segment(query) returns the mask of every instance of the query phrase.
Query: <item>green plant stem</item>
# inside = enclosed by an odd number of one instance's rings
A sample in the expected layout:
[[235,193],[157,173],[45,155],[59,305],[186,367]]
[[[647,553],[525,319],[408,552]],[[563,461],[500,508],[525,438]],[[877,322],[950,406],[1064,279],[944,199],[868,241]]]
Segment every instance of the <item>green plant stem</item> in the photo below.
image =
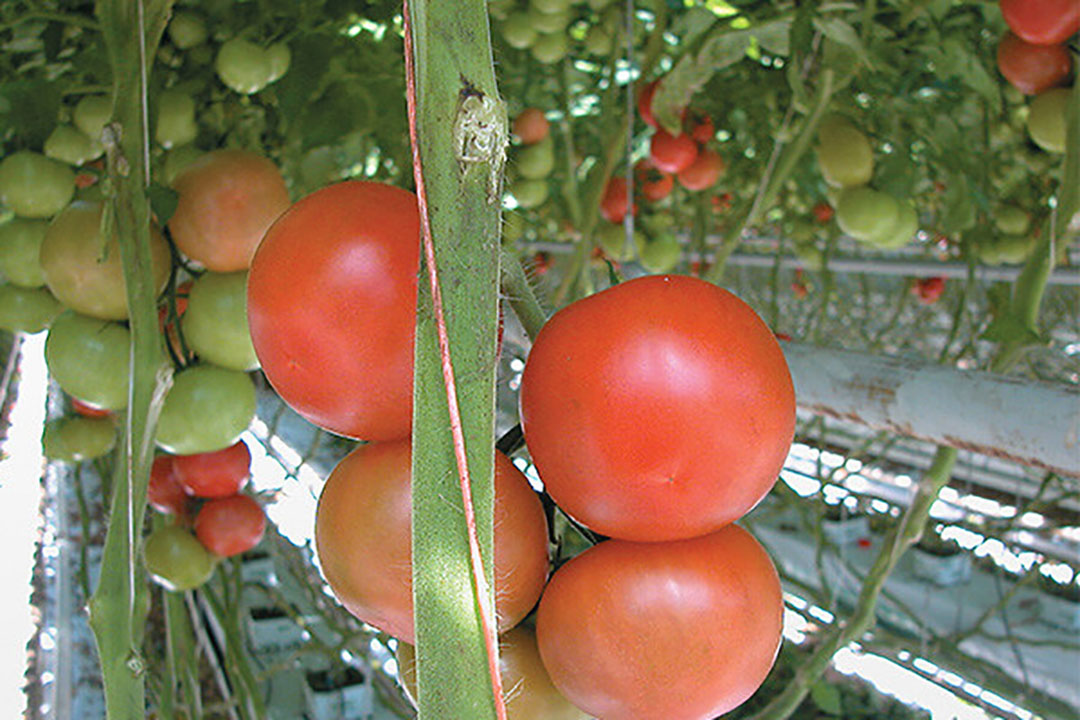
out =
[[876,604],[886,580],[905,551],[919,540],[926,525],[930,509],[940,491],[949,481],[957,455],[956,448],[939,447],[929,468],[920,481],[913,501],[883,545],[863,584],[853,613],[844,624],[835,624],[808,660],[799,668],[793,681],[763,709],[753,716],[754,720],[777,720],[788,717],[795,711],[826,668],[837,651],[862,637],[874,624]]
[[104,214],[113,218],[123,263],[132,338],[128,405],[117,462],[100,581],[89,603],[90,625],[97,641],[109,720],[137,720],[145,717],[145,663],[140,649],[149,601],[138,549],[141,538],[155,427],[168,377],[160,348],[150,256],[150,208],[145,190],[148,184],[147,74],[172,6],[171,0],[101,0],[97,8],[113,76],[113,121],[105,133],[108,168],[114,195]]
[[767,171],[761,180],[759,192],[752,206],[728,232],[717,250],[714,260],[705,275],[705,279],[716,284],[722,280],[728,259],[738,246],[746,229],[752,226],[772,204],[778,191],[786,181],[803,155],[807,151],[834,92],[834,72],[829,68],[822,70],[812,110],[805,120],[799,133],[791,143],[779,153],[775,165],[770,165],[771,171]]
[[547,316],[528,279],[520,262],[515,254],[504,249],[501,264],[501,282],[502,292],[531,340],[535,340],[536,336],[547,320]]

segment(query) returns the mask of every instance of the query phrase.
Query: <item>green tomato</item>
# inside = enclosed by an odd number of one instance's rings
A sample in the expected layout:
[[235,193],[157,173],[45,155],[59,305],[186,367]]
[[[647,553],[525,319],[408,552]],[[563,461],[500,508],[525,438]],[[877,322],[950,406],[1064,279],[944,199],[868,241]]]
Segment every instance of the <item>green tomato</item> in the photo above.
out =
[[907,245],[919,230],[919,220],[917,212],[910,202],[899,202],[897,218],[891,228],[881,236],[874,239],[872,244],[876,247],[883,249],[898,249]]
[[[49,226],[40,250],[40,260],[46,283],[52,293],[66,306],[84,315],[109,320],[122,320],[128,317],[127,299],[119,244],[114,234],[104,243],[100,237],[102,204],[75,202],[58,215]],[[171,265],[171,256],[169,248],[160,232],[152,227],[150,235],[151,265],[157,293],[161,292],[167,282]]]
[[836,219],[841,229],[857,240],[873,243],[886,237],[897,221],[899,213],[899,203],[889,194],[875,190],[867,186],[862,186],[845,191],[841,196],[836,208]]
[[314,190],[330,184],[340,178],[341,170],[337,155],[337,150],[330,146],[321,146],[312,149],[305,154],[300,163],[299,170],[301,181],[305,187]]
[[14,218],[0,226],[0,270],[11,284],[25,288],[34,288],[43,286],[45,282],[39,259],[40,248],[48,226],[47,221]]
[[828,184],[835,187],[848,188],[864,185],[870,181],[873,173],[874,162],[873,151],[868,137],[846,119],[839,116],[832,116],[821,123],[818,133],[817,158],[822,175]]
[[638,251],[640,264],[646,269],[653,273],[668,273],[676,267],[681,257],[682,247],[675,235],[671,234],[665,234],[644,242],[639,241]]
[[994,220],[995,226],[999,232],[1008,235],[1025,235],[1031,227],[1031,219],[1028,213],[1020,208],[1013,205],[1000,206],[994,216]]
[[570,10],[573,0],[529,0],[530,9],[546,14],[566,13]]
[[613,49],[614,41],[614,37],[606,28],[598,24],[590,27],[586,35],[584,43],[586,51],[591,54],[603,56],[609,55]]
[[515,163],[518,173],[523,177],[529,179],[541,179],[550,175],[555,165],[554,143],[550,135],[541,141],[525,147],[518,152]]
[[57,214],[71,201],[75,191],[75,175],[71,168],[39,153],[23,150],[8,156],[0,164],[0,200],[18,216],[30,218],[47,218]]
[[563,32],[541,35],[532,45],[530,50],[534,58],[538,61],[545,64],[552,64],[561,60],[566,56],[569,48],[568,36]]
[[263,48],[240,37],[236,37],[224,43],[219,50],[216,58],[215,65],[218,76],[227,87],[241,94],[253,94],[259,92],[269,84],[272,71],[271,59]]
[[182,50],[186,50],[202,44],[207,39],[207,29],[204,21],[198,15],[188,12],[180,11],[175,13],[168,26],[168,34],[173,45]]
[[513,12],[501,23],[501,32],[506,43],[516,49],[527,49],[537,40],[538,34],[526,12]]
[[283,42],[278,42],[269,46],[266,50],[270,65],[270,71],[269,82],[272,83],[277,81],[287,73],[291,63],[291,52],[289,46]]
[[166,185],[171,186],[177,176],[197,159],[203,156],[205,152],[194,145],[189,144],[174,148],[166,153],[162,167],[162,179]]
[[219,561],[218,557],[206,549],[190,531],[178,525],[167,525],[154,530],[147,538],[144,547],[144,557],[146,568],[155,582],[170,591],[182,591],[194,589],[204,584],[212,575]]
[[1065,152],[1066,134],[1066,109],[1071,88],[1056,88],[1039,94],[1030,104],[1027,124],[1030,137],[1040,147],[1047,152],[1060,153]]
[[599,11],[603,10],[611,4],[612,0],[588,0],[588,5],[591,9],[595,11]]
[[193,454],[211,452],[223,449],[235,443],[243,431],[247,429],[255,413],[255,389],[250,377],[243,372],[221,368],[207,364],[187,368],[175,375],[173,384],[166,397],[159,420],[156,441],[161,448],[174,454]]
[[24,288],[4,283],[0,288],[0,329],[15,332],[34,334],[46,329],[64,308],[46,288]]
[[800,260],[803,267],[812,271],[821,271],[824,267],[824,253],[816,244],[812,239],[800,242],[796,242],[793,247],[794,253]]
[[166,90],[158,97],[158,110],[155,131],[155,140],[163,147],[168,149],[193,143],[198,133],[198,127],[195,116],[195,101],[189,94],[173,90]]
[[78,416],[70,416],[52,420],[46,423],[42,439],[43,455],[50,461],[81,462],[106,455],[115,447],[117,436],[116,426],[111,417],[93,418]]
[[104,127],[112,115],[112,102],[104,96],[98,95],[84,96],[76,106],[74,110],[73,121],[76,127],[93,140],[100,142]]
[[1034,236],[1012,235],[1003,235],[997,237],[980,240],[975,246],[976,256],[984,263],[989,265],[1012,264],[1019,264],[1025,262],[1035,245],[1037,240]]
[[539,179],[520,179],[511,184],[509,191],[521,208],[528,209],[536,208],[545,202],[548,196],[548,186],[545,180]]
[[190,291],[187,309],[181,321],[183,334],[190,348],[204,360],[224,368],[242,371],[255,370],[259,365],[248,327],[246,308],[246,291],[247,271],[228,273],[206,272],[194,282]]
[[46,343],[46,360],[50,373],[64,391],[74,397],[97,407],[112,410],[121,410],[127,406],[130,363],[130,333],[126,327],[118,323],[89,317],[67,311],[53,321]]
[[646,237],[638,231],[634,232],[633,242],[627,245],[625,225],[606,222],[600,222],[596,232],[596,243],[608,257],[617,262],[626,262],[633,259],[637,249],[643,245]]
[[491,17],[497,20],[504,20],[507,16],[516,7],[516,0],[488,0],[488,12]]
[[502,217],[503,221],[502,243],[513,243],[520,239],[524,234],[525,230],[525,221],[522,215],[517,212],[505,212]]
[[94,143],[91,138],[74,126],[65,124],[57,126],[46,140],[43,147],[44,153],[47,157],[75,166],[81,165],[97,157],[103,149],[99,143]]
[[531,8],[528,13],[528,18],[538,33],[543,34],[551,34],[560,33],[565,34],[566,30],[572,19],[570,12],[566,11],[561,11],[550,14]]

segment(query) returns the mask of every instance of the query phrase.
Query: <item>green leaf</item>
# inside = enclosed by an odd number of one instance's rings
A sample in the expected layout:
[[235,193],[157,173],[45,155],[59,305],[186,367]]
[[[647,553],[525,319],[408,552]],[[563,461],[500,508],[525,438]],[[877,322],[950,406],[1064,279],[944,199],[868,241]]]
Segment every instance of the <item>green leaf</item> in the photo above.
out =
[[685,47],[693,47],[698,40],[718,22],[718,18],[713,12],[701,7],[694,7],[685,12],[680,13],[671,24],[669,31],[680,39],[680,44]]
[[943,51],[939,73],[945,77],[957,77],[966,85],[975,91],[995,107],[1000,104],[1000,95],[999,84],[965,43],[956,37],[950,37],[944,42]]
[[157,219],[158,224],[163,226],[167,223],[174,213],[178,204],[179,194],[171,188],[156,184],[152,184],[147,189],[147,194],[150,204],[152,210]]
[[309,102],[323,88],[323,80],[328,70],[336,48],[336,38],[328,35],[312,34],[303,36],[290,45],[292,56],[289,71],[274,85],[282,115],[290,122],[298,120]]
[[838,717],[843,715],[843,708],[840,690],[834,685],[830,684],[824,680],[819,680],[810,687],[810,695],[815,705],[823,712]]
[[975,226],[976,219],[976,207],[970,191],[968,178],[964,175],[959,173],[951,173],[946,176],[946,188],[943,198],[942,226],[946,233],[962,232]]
[[58,117],[61,101],[60,83],[43,80],[34,81],[15,81],[0,85],[0,96],[6,101],[3,106],[6,110],[0,117],[0,128],[9,130],[28,146],[34,148],[40,148],[54,128]]
[[818,17],[813,19],[813,25],[827,38],[852,50],[863,65],[871,66],[870,59],[859,35],[850,24],[839,18],[826,18]]

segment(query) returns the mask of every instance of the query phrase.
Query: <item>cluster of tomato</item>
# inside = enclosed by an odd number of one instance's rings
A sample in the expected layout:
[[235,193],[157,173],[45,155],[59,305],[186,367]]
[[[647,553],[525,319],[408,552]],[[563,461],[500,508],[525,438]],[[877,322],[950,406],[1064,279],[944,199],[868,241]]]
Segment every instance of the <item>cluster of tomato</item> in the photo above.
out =
[[[782,613],[779,579],[767,555],[750,535],[732,524],[768,493],[783,462],[794,430],[794,394],[786,363],[774,336],[749,307],[729,293],[703,281],[679,276],[647,276],[580,300],[557,313],[538,335],[521,379],[521,416],[526,443],[548,493],[571,517],[607,539],[564,565],[549,580],[548,525],[539,498],[511,460],[495,453],[494,592],[500,632],[519,626],[517,643],[550,678],[531,682],[510,700],[511,717],[537,717],[531,687],[559,688],[545,699],[567,709],[565,716],[712,717],[744,701],[765,677],[778,650]],[[333,469],[320,496],[314,537],[323,573],[339,601],[357,617],[407,643],[415,641],[411,584],[411,405],[419,224],[416,197],[405,190],[374,182],[348,181],[320,189],[292,205],[270,228],[256,252],[249,277],[247,306],[253,343],[265,375],[284,401],[315,424],[334,433],[370,441],[355,449]],[[535,632],[519,624],[540,601]],[[709,661],[686,664],[687,653]]]
[[[519,0],[492,0],[488,7],[490,15],[497,20],[501,37],[512,49],[528,50],[534,59],[543,64],[553,64],[566,57],[575,38],[580,38],[585,55],[606,56],[612,52],[618,32],[619,8],[612,0],[588,0],[588,12],[579,12],[574,7],[579,0],[529,0],[523,3]],[[581,21],[582,32],[571,31],[571,27]]]
[[550,134],[550,125],[542,110],[535,108],[525,108],[514,120],[512,129],[522,144],[515,151],[512,166],[518,177],[510,185],[508,190],[521,208],[530,209],[541,205],[548,199],[549,191],[547,179],[555,167],[555,154],[554,141]]
[[254,498],[241,492],[250,474],[251,454],[245,443],[238,441],[222,450],[186,455],[161,454],[153,461],[148,489],[148,503],[158,512],[175,516],[177,522],[157,528],[147,539],[144,550],[146,567],[155,580],[170,590],[187,590],[200,586],[209,579],[220,559],[241,554],[255,547],[263,537],[266,521],[263,509]]

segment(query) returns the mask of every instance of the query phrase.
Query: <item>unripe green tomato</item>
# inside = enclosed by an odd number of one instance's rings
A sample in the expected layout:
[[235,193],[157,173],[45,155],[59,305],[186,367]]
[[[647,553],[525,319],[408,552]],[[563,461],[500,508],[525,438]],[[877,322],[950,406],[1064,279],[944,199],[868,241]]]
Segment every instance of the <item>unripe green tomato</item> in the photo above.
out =
[[121,410],[127,406],[130,362],[130,331],[119,323],[92,318],[68,311],[53,320],[46,343],[45,353],[49,372],[63,390],[73,397],[100,408],[111,410]]
[[1066,134],[1066,109],[1071,88],[1057,88],[1041,93],[1030,104],[1027,123],[1029,135],[1034,142],[1045,151],[1055,153],[1065,152]]
[[521,149],[517,154],[515,166],[521,176],[528,179],[541,179],[550,175],[555,165],[554,143],[550,135],[545,139]]
[[489,0],[488,5],[488,11],[490,16],[497,20],[503,20],[507,17],[509,13],[513,11],[516,6],[516,0]]
[[212,47],[206,44],[202,44],[191,49],[187,52],[186,58],[194,65],[203,66],[211,64],[214,60],[215,56]]
[[599,223],[596,232],[596,243],[610,259],[619,262],[626,262],[632,260],[635,256],[637,249],[645,243],[645,237],[640,231],[634,230],[632,242],[628,244],[626,240],[626,230],[624,225],[604,221]]
[[36,288],[46,284],[39,260],[40,249],[48,227],[47,221],[18,218],[14,218],[0,226],[0,271],[12,285],[27,288]]
[[513,12],[501,23],[501,32],[508,45],[517,49],[527,49],[537,40],[538,34],[526,12]]
[[845,188],[856,187],[868,183],[872,177],[874,164],[873,151],[868,137],[846,119],[839,116],[833,116],[823,121],[818,132],[817,158],[822,175],[829,185]]
[[517,212],[509,211],[503,213],[503,222],[502,241],[504,244],[513,243],[520,239],[524,234],[525,226],[525,221],[522,215]]
[[71,416],[52,420],[46,423],[42,439],[43,455],[50,461],[81,462],[106,455],[115,447],[117,436],[116,425],[111,417],[93,418],[78,416]]
[[592,10],[596,11],[600,11],[605,9],[611,4],[612,0],[588,0],[587,4]]
[[545,64],[552,64],[564,58],[568,52],[569,46],[568,36],[563,31],[539,36],[529,49],[536,60]]
[[155,140],[166,149],[187,145],[194,141],[198,133],[198,127],[195,116],[195,101],[189,94],[173,90],[166,90],[158,97],[158,111],[155,132]]
[[162,179],[166,185],[171,186],[177,176],[197,159],[203,156],[205,152],[194,145],[189,144],[172,148],[166,153],[162,167]]
[[338,161],[336,149],[330,146],[321,146],[312,149],[305,154],[300,163],[299,174],[304,187],[312,190],[320,188],[330,184],[340,178],[341,168]]
[[0,329],[15,332],[34,334],[46,329],[64,309],[46,288],[23,288],[4,283],[0,288]]
[[[66,306],[82,314],[102,319],[119,320],[128,318],[127,297],[120,248],[115,234],[103,243],[100,237],[102,204],[74,202],[58,215],[49,226],[41,247],[40,260],[46,283],[53,294]],[[171,251],[157,228],[150,228],[150,255],[155,288],[159,294],[167,282],[171,265]]]
[[811,240],[800,242],[796,242],[793,247],[795,255],[799,258],[803,267],[812,271],[821,271],[824,267],[824,252]]
[[38,153],[24,150],[8,156],[0,164],[0,201],[12,210],[18,216],[30,218],[47,218],[57,214],[71,201],[75,191],[74,171],[65,165]]
[[275,82],[286,74],[291,64],[291,52],[289,46],[283,42],[278,42],[269,46],[266,50],[270,65],[270,70],[269,83]]
[[44,154],[48,157],[75,166],[81,165],[99,155],[100,143],[96,145],[87,135],[72,125],[62,124],[57,126],[46,140],[43,147]]
[[175,375],[173,384],[166,397],[159,420],[156,441],[161,448],[173,454],[194,454],[218,451],[234,444],[253,419],[255,412],[255,388],[249,376],[245,373],[205,364],[189,367]]
[[204,584],[212,575],[219,560],[214,554],[207,550],[189,530],[179,525],[166,525],[155,530],[147,537],[144,548],[144,557],[146,568],[156,583],[171,591],[182,591],[194,589]]
[[259,92],[269,84],[272,71],[270,58],[263,48],[240,37],[236,37],[224,43],[219,50],[216,58],[215,65],[218,76],[227,87],[241,94],[251,94]]
[[646,269],[654,273],[667,273],[674,269],[681,258],[682,248],[675,234],[663,234],[651,240],[639,243],[638,250],[638,262]]
[[586,51],[591,54],[605,56],[610,54],[612,50],[614,42],[613,36],[601,25],[597,24],[589,28],[584,41]]
[[76,127],[93,140],[100,142],[104,126],[109,120],[112,113],[112,103],[107,97],[100,95],[90,95],[82,98],[74,109],[73,121]]
[[1008,235],[1025,235],[1030,228],[1031,223],[1031,219],[1027,212],[1013,205],[1000,206],[994,216],[994,223],[999,232]]
[[528,17],[532,25],[538,33],[544,34],[561,33],[565,33],[567,28],[573,18],[569,12],[558,12],[551,14],[538,11],[534,9],[530,9],[528,13]]
[[248,327],[246,308],[246,291],[247,271],[228,273],[206,272],[194,282],[189,294],[187,309],[181,321],[183,334],[190,348],[203,360],[228,369],[246,371],[258,368],[259,362],[253,346]]
[[891,195],[873,189],[867,186],[863,186],[846,190],[841,196],[836,208],[836,220],[843,231],[858,240],[872,243],[886,236],[897,221],[899,210],[899,203]]
[[175,13],[168,26],[168,34],[173,45],[182,50],[186,50],[202,44],[207,39],[207,29],[204,21],[195,13],[180,11]]
[[992,238],[985,238],[976,243],[975,248],[976,256],[986,265],[1017,264],[1025,262],[1036,243],[1036,238],[1032,236],[1014,235],[1005,235]]
[[890,229],[872,241],[873,246],[883,249],[898,249],[907,245],[919,230],[919,222],[918,213],[909,201],[898,202],[898,212],[897,217]]
[[545,202],[548,196],[549,189],[546,181],[542,179],[523,179],[516,180],[508,189],[521,208],[528,209],[536,208]]
[[568,12],[572,4],[572,0],[529,0],[530,8],[539,12],[547,14],[564,13]]

